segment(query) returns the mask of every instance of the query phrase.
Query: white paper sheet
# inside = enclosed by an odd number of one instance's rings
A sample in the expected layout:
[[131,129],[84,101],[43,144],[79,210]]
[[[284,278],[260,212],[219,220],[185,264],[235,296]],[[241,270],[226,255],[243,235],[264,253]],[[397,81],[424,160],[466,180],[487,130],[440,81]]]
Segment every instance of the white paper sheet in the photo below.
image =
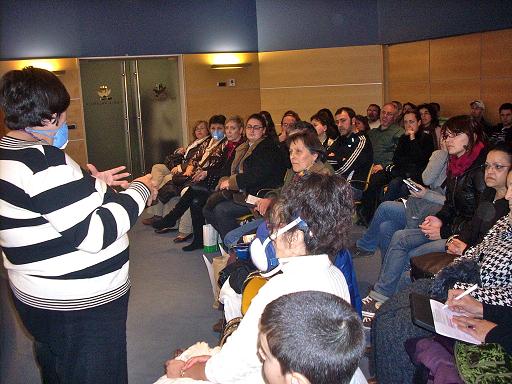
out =
[[443,303],[430,299],[430,304],[434,322],[436,333],[449,337],[470,343],[475,344],[481,344],[481,342],[470,335],[459,330],[452,322],[452,317],[455,315],[460,317],[460,313],[456,313],[448,309],[443,309]]

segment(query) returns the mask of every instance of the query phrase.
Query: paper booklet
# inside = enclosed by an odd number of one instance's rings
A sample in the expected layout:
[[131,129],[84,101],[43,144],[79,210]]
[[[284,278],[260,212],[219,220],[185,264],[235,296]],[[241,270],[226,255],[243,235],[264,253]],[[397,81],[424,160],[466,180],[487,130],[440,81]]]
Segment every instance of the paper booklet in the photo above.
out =
[[446,309],[443,308],[444,304],[434,300],[430,299],[430,304],[436,333],[449,337],[470,343],[475,344],[481,344],[481,342],[470,335],[458,329],[452,322],[452,316],[460,316],[461,314],[452,311],[446,308]]

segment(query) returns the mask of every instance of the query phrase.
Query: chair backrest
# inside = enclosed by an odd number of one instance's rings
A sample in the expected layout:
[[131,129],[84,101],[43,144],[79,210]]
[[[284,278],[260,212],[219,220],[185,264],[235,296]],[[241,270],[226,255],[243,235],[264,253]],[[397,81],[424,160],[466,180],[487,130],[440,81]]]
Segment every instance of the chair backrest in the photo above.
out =
[[261,287],[267,283],[267,279],[260,275],[259,271],[256,271],[249,274],[244,283],[242,294],[242,300],[241,309],[242,315],[245,315],[251,303],[253,298],[257,295]]
[[[364,192],[366,191],[369,185],[370,179],[372,175],[373,164],[370,165],[366,179],[367,180],[356,180],[352,179],[348,182],[352,185],[356,185],[360,186],[363,185],[363,189],[361,190]],[[354,202],[357,206],[357,204],[361,204],[361,200],[355,200]]]

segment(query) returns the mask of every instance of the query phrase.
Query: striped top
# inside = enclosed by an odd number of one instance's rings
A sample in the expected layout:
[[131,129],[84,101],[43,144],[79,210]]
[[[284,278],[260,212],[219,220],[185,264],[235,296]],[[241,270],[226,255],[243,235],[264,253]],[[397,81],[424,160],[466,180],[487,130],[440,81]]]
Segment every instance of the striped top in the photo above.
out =
[[18,299],[28,305],[42,309],[67,311],[85,309],[101,305],[119,298],[129,290],[130,284],[128,273],[129,262],[128,258],[129,244],[127,232],[134,224],[144,208],[150,191],[142,182],[133,182],[126,191],[117,193],[102,181],[91,176],[61,150],[43,142],[29,142],[6,136],[0,140],[0,245],[13,292]]

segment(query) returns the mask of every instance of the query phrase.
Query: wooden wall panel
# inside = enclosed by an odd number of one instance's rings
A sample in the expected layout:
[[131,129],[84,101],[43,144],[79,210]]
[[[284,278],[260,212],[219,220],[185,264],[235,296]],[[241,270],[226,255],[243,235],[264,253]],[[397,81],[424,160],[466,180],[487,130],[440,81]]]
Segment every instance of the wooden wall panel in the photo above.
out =
[[507,30],[482,33],[482,78],[491,78],[512,77],[512,73],[511,69],[512,63],[512,29]]
[[280,120],[284,112],[289,109],[292,109],[299,113],[303,120],[309,121],[310,116],[317,112],[320,108],[329,108],[333,113],[338,108],[344,106],[352,107],[359,114],[366,115],[366,110],[369,103],[375,101],[379,102],[382,97],[382,87],[379,85],[362,85],[358,86],[294,88],[290,89],[263,89],[261,92],[262,109],[268,110],[272,115],[277,127],[279,126]]
[[[393,45],[388,47],[386,54],[389,58],[387,61],[387,80],[390,82],[429,82],[429,42],[426,41],[408,43]],[[389,99],[392,100],[391,96]]]
[[[447,117],[462,113],[466,114],[470,112],[469,102],[475,99],[482,99],[486,105],[485,118],[494,124],[499,122],[498,108],[503,102],[512,102],[512,73],[510,69],[512,65],[512,29],[482,33],[411,43],[393,45],[384,48],[384,66],[387,70],[385,93],[388,100],[394,99],[402,101],[425,102],[435,101],[441,104],[442,115]],[[402,57],[408,53],[414,57],[420,57],[424,60],[415,60],[422,67],[411,70],[409,59]],[[413,97],[417,88],[417,97]],[[413,47],[417,52],[410,52]],[[428,56],[428,62],[423,58]],[[424,82],[426,72],[428,76]]]
[[82,167],[84,168],[87,163],[87,151],[85,143],[85,140],[78,140],[74,141],[70,141],[65,149],[65,152]]
[[261,88],[328,85],[369,83],[374,82],[382,82],[382,47],[375,45],[365,46],[329,48],[272,52],[265,52],[259,53]]
[[430,42],[430,75],[431,81],[454,79],[480,79],[481,34],[471,34],[462,36],[432,40]]
[[387,92],[387,96],[386,100],[398,100],[402,102],[411,102],[417,105],[422,103],[426,100],[430,100],[430,84],[427,80],[422,82],[392,82],[388,83]]
[[366,114],[366,109],[369,103],[382,104],[383,82],[383,69],[382,48],[378,46],[349,47],[314,49],[297,51],[265,52],[259,54],[260,66],[261,98],[261,107],[271,113],[280,132],[280,119],[286,110],[293,109],[305,120],[309,121],[310,116],[322,108],[328,108],[333,111],[342,106],[352,106],[358,113]]
[[[197,120],[208,120],[212,114],[223,114],[227,116],[238,114],[245,118],[253,113],[261,110],[258,57],[256,53],[243,54],[243,62],[251,64],[248,68],[215,70],[210,68],[212,55],[206,54],[183,55],[183,65],[186,101],[186,112],[189,128]],[[218,87],[216,82],[224,82],[230,79],[236,79],[236,87]]]
[[[490,78],[481,80],[481,99],[484,100],[486,107],[485,118],[494,122],[499,122],[499,114],[498,110],[501,104],[508,102],[512,102],[512,78]],[[506,73],[510,75],[510,72]]]
[[480,84],[478,81],[468,80],[447,80],[442,82],[431,82],[431,101],[435,101],[441,104],[443,116],[452,116],[462,114],[469,114],[470,110],[469,102],[479,97],[480,93]]

